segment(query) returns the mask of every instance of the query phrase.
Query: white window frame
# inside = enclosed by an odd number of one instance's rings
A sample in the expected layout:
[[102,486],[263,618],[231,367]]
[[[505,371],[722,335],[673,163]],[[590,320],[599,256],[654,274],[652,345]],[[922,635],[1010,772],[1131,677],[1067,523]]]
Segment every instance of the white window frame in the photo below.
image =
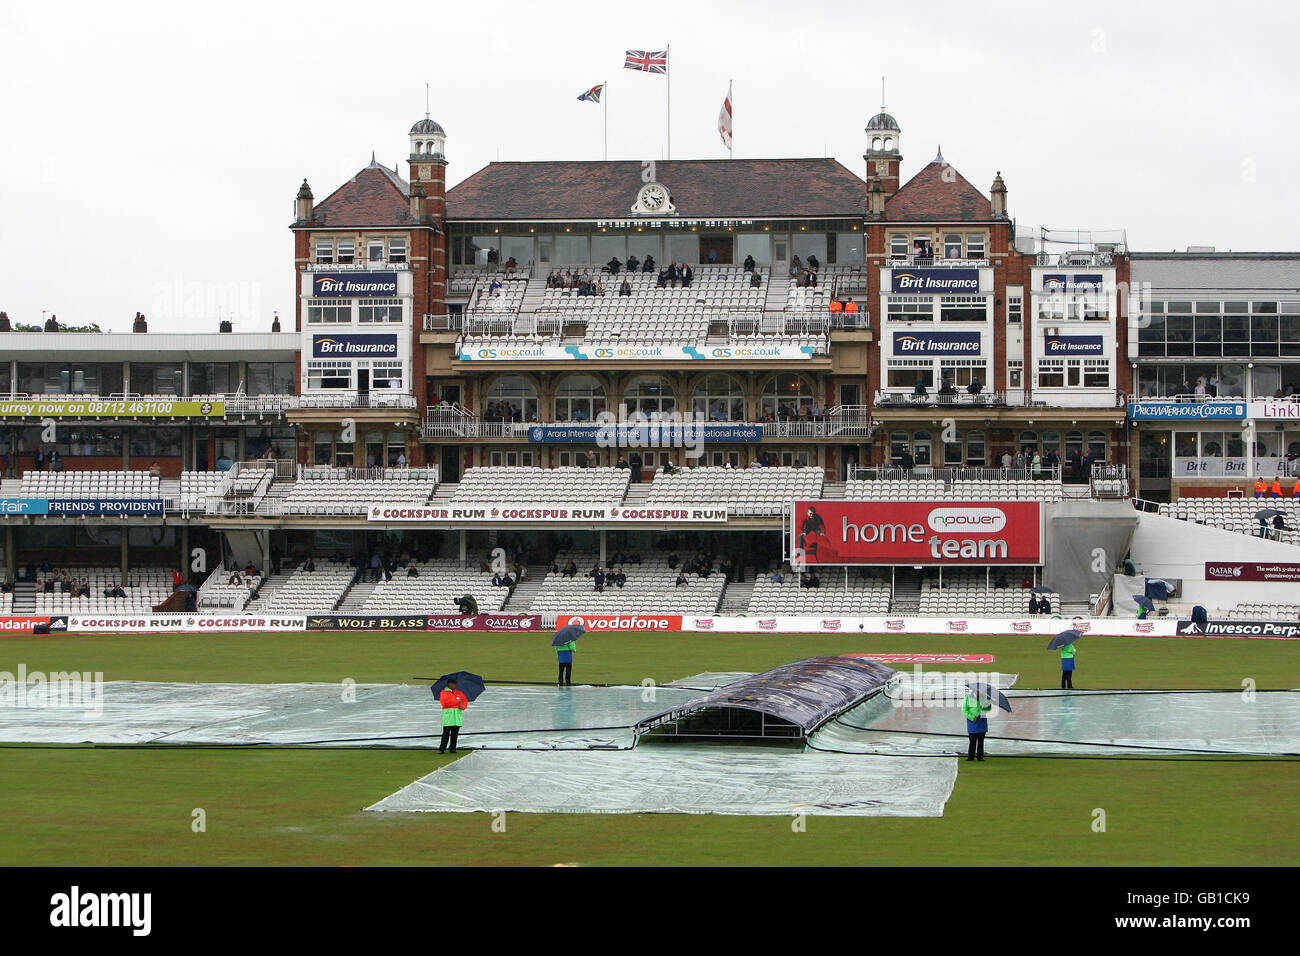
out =
[[[399,298],[391,299],[366,299],[358,300],[357,319],[359,324],[401,323],[404,319],[404,311],[403,300]],[[379,316],[386,312],[388,316],[387,321]]]
[[347,299],[307,299],[306,304],[306,320],[309,325],[318,325],[327,324],[331,325],[346,324],[351,324],[353,320],[353,306],[355,300]]

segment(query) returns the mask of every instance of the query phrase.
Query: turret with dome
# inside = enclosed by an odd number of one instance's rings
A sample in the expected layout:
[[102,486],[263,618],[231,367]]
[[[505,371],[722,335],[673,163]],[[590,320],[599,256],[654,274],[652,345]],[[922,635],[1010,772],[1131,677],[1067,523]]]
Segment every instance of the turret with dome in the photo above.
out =
[[882,78],[882,103],[880,112],[870,118],[865,128],[867,135],[867,145],[863,157],[866,162],[866,176],[869,192],[869,212],[878,212],[883,206],[883,201],[898,190],[900,183],[901,152],[900,147],[901,130],[898,121],[886,109],[884,99],[884,79]]

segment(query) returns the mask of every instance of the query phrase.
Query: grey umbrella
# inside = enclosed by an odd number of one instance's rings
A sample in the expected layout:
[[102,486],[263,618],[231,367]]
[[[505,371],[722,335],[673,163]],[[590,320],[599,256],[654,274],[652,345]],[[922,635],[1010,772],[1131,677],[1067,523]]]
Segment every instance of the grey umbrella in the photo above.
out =
[[974,682],[965,684],[967,689],[973,692],[979,697],[983,697],[997,704],[999,708],[1009,713],[1012,709],[1006,696],[987,682]]
[[1034,593],[1056,593],[1054,589],[1043,585],[1032,587],[1031,591]]
[[1072,644],[1079,640],[1084,636],[1082,632],[1074,629],[1071,629],[1058,633],[1049,643],[1047,650],[1058,650],[1067,645]]
[[1256,512],[1255,517],[1258,519],[1268,519],[1283,513],[1278,510],[1271,508],[1265,508]]
[[1134,595],[1132,599],[1137,606],[1151,612],[1154,610],[1154,605],[1151,599],[1143,595]]

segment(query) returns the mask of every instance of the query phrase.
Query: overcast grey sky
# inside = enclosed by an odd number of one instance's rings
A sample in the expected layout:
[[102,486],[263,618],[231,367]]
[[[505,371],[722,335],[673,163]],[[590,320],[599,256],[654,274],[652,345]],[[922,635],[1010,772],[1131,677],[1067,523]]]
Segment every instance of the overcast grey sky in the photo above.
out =
[[1297,5],[1101,2],[1029,12],[1023,4],[799,2],[554,4],[542,2],[342,4],[26,4],[0,1],[0,306],[14,321],[39,322],[44,309],[65,321],[127,331],[136,309],[158,330],[216,330],[215,303],[246,329],[268,328],[272,312],[293,315],[291,202],[303,176],[321,199],[376,155],[406,175],[407,130],[424,112],[425,82],[431,85],[431,113],[447,129],[451,184],[496,159],[600,159],[601,107],[576,101],[578,92],[607,79],[610,158],[663,156],[665,79],[622,69],[626,48],[672,49],[673,157],[725,157],[714,123],[729,80],[734,80],[736,157],[833,156],[863,176],[864,123],[880,107],[880,75],[887,76],[888,109],[901,122],[905,180],[943,149],[944,157],[984,192],[1001,169],[1017,223],[1065,228],[1126,228],[1131,247],[1142,250],[1208,245],[1239,250],[1300,249],[1300,192],[1296,180]]

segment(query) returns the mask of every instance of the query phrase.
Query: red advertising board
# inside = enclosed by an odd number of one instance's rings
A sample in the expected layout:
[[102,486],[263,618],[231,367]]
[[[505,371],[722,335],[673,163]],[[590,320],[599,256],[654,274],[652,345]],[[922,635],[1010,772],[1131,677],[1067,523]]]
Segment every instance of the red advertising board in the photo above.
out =
[[562,614],[558,616],[557,627],[576,624],[588,631],[610,631],[633,632],[660,631],[680,631],[682,627],[682,615],[625,612],[617,614],[605,613],[579,614]]
[[1300,583],[1300,563],[1257,563],[1235,562],[1205,562],[1205,580],[1210,581],[1282,582],[1289,583]]
[[1038,565],[1043,563],[1043,524],[1041,503],[1028,501],[822,501],[798,501],[794,504],[791,548],[796,564],[817,565]]

